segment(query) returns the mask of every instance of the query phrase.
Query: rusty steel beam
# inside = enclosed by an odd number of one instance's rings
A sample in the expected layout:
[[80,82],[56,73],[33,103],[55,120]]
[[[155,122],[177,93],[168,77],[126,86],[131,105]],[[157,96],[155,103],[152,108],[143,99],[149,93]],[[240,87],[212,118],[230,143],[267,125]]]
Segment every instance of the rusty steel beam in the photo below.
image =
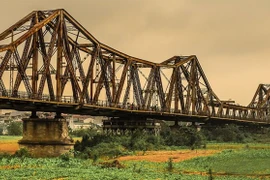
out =
[[17,49],[14,49],[13,55],[14,55],[15,62],[17,63],[18,70],[18,74],[20,74],[20,76],[22,79],[25,85],[26,90],[29,96],[32,95],[32,91],[29,80],[28,79],[27,75],[24,68],[21,60]]
[[47,79],[48,86],[51,100],[55,99],[54,91],[53,86],[50,70],[51,59],[53,54],[54,46],[57,40],[57,33],[60,25],[60,21],[58,19],[57,23],[58,24],[54,27],[52,36],[50,41],[50,45],[48,49],[48,52],[46,51],[45,42],[42,29],[41,31],[40,29],[38,32],[40,51],[42,52],[42,56],[44,64],[44,67],[38,91],[38,97],[41,98],[45,83],[46,79]]
[[123,71],[119,84],[115,97],[113,100],[114,105],[115,104],[118,104],[119,102],[120,96],[122,92],[123,87],[125,79],[126,79],[126,75],[129,67],[131,63],[131,60],[127,59],[127,61],[123,70]]
[[60,12],[56,12],[58,11],[55,12],[51,15],[42,21],[36,24],[31,28],[24,34],[16,40],[8,45],[2,48],[0,48],[0,52],[7,51],[5,50],[11,49],[11,50],[15,47],[16,47],[21,44],[21,43],[25,41],[25,39],[26,39],[32,35],[36,32],[40,30],[40,29],[51,21],[58,16]]
[[19,27],[25,23],[30,20],[36,15],[36,11],[34,11],[30,13],[19,21],[9,28],[2,33],[0,35],[0,41],[4,39]]
[[63,55],[63,45],[62,41],[63,35],[63,20],[64,22],[63,12],[61,12],[59,18],[59,27],[57,34],[58,32],[57,47],[57,60],[56,83],[56,101],[60,101],[61,100],[62,92],[62,71]]
[[82,93],[80,99],[81,99],[80,101],[82,104],[86,91],[87,93],[87,89],[88,87],[90,82],[90,100],[92,103],[93,97],[93,69],[96,59],[98,55],[98,49],[96,48],[94,52],[91,56],[91,61],[90,61],[86,77],[85,76],[85,81],[84,81]]

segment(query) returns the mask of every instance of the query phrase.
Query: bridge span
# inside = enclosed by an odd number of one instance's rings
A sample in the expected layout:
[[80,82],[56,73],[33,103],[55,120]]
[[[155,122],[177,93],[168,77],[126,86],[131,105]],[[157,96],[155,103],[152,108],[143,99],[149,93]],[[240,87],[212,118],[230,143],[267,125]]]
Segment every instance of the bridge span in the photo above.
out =
[[[96,116],[117,117],[129,119],[154,119],[168,121],[196,122],[200,123],[221,124],[235,123],[236,124],[253,124],[264,125],[266,126],[270,124],[268,117],[256,119],[254,108],[248,108],[240,106],[239,105],[235,107],[239,111],[234,111],[234,113],[222,113],[209,115],[209,114],[203,112],[199,113],[192,113],[192,111],[187,112],[175,111],[173,108],[168,111],[163,111],[160,107],[156,106],[149,109],[144,109],[132,104],[125,106],[123,104],[119,104],[116,106],[111,106],[108,101],[99,101],[94,104],[83,104],[77,103],[72,101],[72,97],[66,97],[60,101],[48,101],[49,96],[43,96],[43,99],[38,100],[29,98],[26,93],[19,93],[17,97],[8,96],[6,97],[4,96],[0,97],[1,107],[3,109],[12,109],[22,111],[30,111],[34,112],[38,111],[47,112],[57,112],[71,114],[80,114]],[[246,114],[241,114],[237,112],[244,109]]]
[[[38,111],[56,112],[56,119],[61,119],[61,113],[80,114],[87,114],[95,116],[119,117],[129,119],[156,119],[168,121],[182,121],[217,124],[237,123],[269,126],[269,101],[270,89],[268,84],[260,84],[249,106],[236,105],[234,101],[223,101],[215,94],[196,56],[174,56],[160,63],[152,62],[131,56],[110,47],[100,42],[66,11],[62,9],[43,11],[33,11],[6,30],[0,34],[0,108],[32,112],[32,118],[37,118],[34,114]],[[32,119],[25,127],[31,128]]]

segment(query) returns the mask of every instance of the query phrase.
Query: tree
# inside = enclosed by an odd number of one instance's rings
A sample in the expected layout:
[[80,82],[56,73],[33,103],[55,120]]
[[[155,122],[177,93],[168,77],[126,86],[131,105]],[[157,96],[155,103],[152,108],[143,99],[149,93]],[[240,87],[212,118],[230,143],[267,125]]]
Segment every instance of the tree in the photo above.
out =
[[197,131],[194,127],[181,127],[178,129],[167,133],[166,137],[165,138],[164,136],[166,145],[171,146],[187,146],[192,148],[199,147],[204,143],[204,137],[202,133]]
[[8,133],[10,135],[15,135],[17,136],[22,135],[23,131],[23,129],[22,122],[17,122],[13,121],[12,123],[11,121],[7,127]]

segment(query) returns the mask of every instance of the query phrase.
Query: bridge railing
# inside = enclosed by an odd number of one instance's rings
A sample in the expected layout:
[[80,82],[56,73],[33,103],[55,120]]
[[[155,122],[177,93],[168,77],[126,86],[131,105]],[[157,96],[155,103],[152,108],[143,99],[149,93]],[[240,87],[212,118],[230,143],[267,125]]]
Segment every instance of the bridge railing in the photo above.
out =
[[[266,116],[264,116],[260,117],[250,112],[245,116],[238,115],[231,112],[228,114],[222,114],[216,115],[218,114],[212,114],[210,115],[204,112],[194,112],[190,111],[186,112],[180,110],[174,111],[176,110],[172,108],[166,111],[162,110],[162,108],[158,106],[152,106],[148,109],[146,110],[132,103],[122,104],[124,103],[118,103],[116,106],[109,103],[108,101],[104,100],[99,100],[94,104],[90,102],[88,104],[103,107],[114,107],[123,109],[127,110],[146,111],[158,112],[162,113],[163,112],[175,114],[179,114],[203,116],[207,116],[210,118],[223,118],[227,119],[236,120],[254,121],[270,123],[270,117]],[[4,95],[1,91],[0,93],[0,97],[6,97],[22,99],[32,99],[50,102],[55,101],[47,94],[43,94],[40,98],[36,98],[26,92],[22,91],[18,91],[15,95],[12,91],[8,90]],[[76,102],[75,102],[73,96],[62,96],[61,98],[61,102],[68,103],[78,103]]]

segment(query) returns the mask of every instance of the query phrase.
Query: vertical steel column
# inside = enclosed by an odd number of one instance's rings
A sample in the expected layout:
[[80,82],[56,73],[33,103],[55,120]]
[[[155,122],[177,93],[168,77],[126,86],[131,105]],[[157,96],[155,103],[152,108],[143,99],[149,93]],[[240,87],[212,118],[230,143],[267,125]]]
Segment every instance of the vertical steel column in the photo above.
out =
[[112,73],[112,78],[111,76],[112,85],[112,99],[116,98],[115,97],[116,91],[116,84],[115,80],[116,82],[115,76],[115,72],[116,74],[115,69],[115,55],[113,55],[113,62],[112,60],[113,64],[112,70],[113,68]]
[[58,101],[58,103],[61,99],[62,86],[61,82],[62,78],[62,60],[63,44],[62,40],[63,36],[63,13],[61,10],[59,18],[59,25],[60,27],[58,32],[57,49],[57,62],[56,79],[56,101]]
[[[37,97],[37,88],[38,72],[38,45],[37,47],[38,41],[38,36],[37,31],[35,34],[34,32],[32,46],[33,46],[33,50],[32,67],[32,85],[33,99],[36,99]],[[35,20],[35,24],[39,23],[38,22],[38,14],[36,11],[34,22]]]
[[37,43],[38,39],[36,38],[38,38],[37,33],[34,34],[33,45],[33,50],[32,67],[32,87],[33,99],[36,99],[37,97],[37,88],[38,72],[38,50]]

